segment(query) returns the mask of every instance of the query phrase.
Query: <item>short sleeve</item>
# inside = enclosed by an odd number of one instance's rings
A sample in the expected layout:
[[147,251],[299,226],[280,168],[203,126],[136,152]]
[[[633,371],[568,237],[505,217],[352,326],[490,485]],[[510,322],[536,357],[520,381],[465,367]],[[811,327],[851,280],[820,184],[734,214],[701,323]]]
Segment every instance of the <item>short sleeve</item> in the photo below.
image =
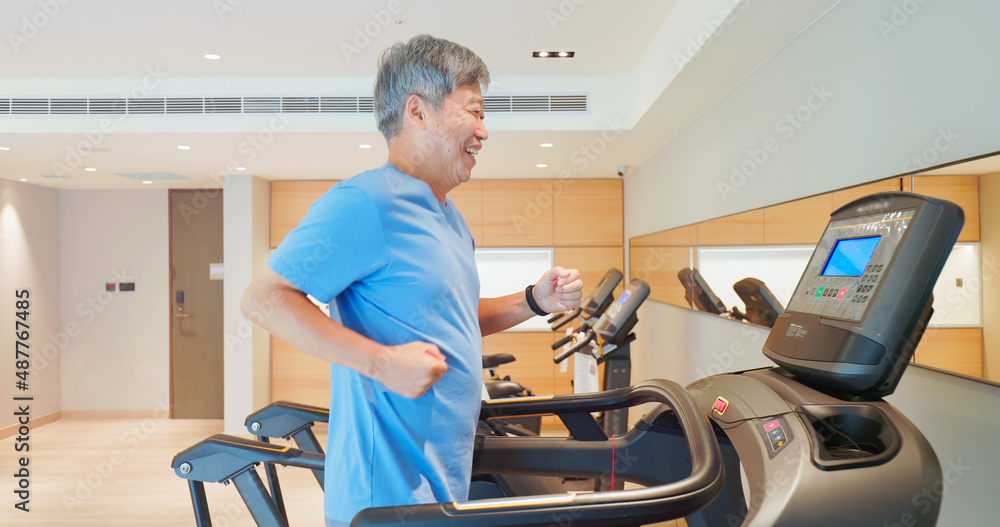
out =
[[329,303],[351,284],[366,277],[387,264],[388,254],[384,233],[376,206],[364,192],[357,188],[335,186],[314,203],[298,226],[288,234],[267,261],[268,266],[299,289],[324,303]]

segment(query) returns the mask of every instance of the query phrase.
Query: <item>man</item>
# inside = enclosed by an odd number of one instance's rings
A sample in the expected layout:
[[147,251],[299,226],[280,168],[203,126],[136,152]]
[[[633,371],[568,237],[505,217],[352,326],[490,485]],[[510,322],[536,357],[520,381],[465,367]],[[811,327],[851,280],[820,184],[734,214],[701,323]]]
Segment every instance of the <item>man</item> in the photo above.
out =
[[[523,292],[492,299],[480,299],[471,233],[446,193],[468,180],[487,135],[481,91],[489,83],[489,73],[480,58],[462,46],[423,34],[389,49],[380,58],[373,102],[378,126],[390,145],[387,164],[340,183],[315,202],[299,226],[288,235],[243,296],[244,313],[261,302],[274,302],[282,307],[261,324],[275,336],[304,351],[330,361],[332,389],[325,478],[325,512],[328,525],[345,525],[364,507],[467,500],[475,428],[480,406],[482,336],[508,328],[537,314],[567,310],[579,306],[582,287],[578,271],[555,267]],[[332,320],[307,299],[306,293],[331,304]]]

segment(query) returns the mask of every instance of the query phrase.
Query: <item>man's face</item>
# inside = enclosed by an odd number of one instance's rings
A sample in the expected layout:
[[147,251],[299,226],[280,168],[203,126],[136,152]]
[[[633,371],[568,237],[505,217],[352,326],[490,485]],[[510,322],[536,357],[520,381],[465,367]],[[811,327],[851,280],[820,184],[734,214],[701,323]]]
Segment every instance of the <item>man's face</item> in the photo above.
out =
[[476,163],[476,158],[488,133],[483,123],[484,113],[483,101],[479,84],[460,86],[450,95],[444,99],[440,111],[430,108],[428,120],[428,149],[434,152],[427,160],[429,166],[440,178],[440,183],[447,189],[453,188],[470,179],[472,169]]

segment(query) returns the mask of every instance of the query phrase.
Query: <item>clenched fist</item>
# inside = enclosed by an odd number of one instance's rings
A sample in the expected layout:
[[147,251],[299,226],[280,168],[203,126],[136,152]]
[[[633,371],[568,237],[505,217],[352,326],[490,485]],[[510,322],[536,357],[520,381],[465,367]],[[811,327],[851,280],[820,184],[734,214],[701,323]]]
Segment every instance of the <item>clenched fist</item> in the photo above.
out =
[[385,346],[369,369],[368,376],[384,385],[388,390],[412,399],[422,396],[430,387],[441,379],[448,369],[444,356],[436,345],[424,342],[412,342],[395,346]]

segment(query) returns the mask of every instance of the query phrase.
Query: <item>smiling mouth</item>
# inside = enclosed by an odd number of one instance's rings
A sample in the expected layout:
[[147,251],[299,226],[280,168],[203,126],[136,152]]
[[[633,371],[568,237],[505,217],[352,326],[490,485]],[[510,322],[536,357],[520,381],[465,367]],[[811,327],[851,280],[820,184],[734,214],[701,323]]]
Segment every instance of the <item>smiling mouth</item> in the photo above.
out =
[[474,157],[478,156],[478,152],[479,151],[474,148],[470,147],[465,149],[465,152],[470,154]]

